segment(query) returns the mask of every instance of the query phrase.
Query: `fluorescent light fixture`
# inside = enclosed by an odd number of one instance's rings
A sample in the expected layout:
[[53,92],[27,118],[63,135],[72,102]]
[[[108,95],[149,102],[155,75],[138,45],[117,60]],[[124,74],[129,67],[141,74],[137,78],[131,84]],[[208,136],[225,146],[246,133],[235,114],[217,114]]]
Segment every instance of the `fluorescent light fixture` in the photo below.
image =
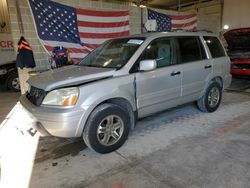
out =
[[224,25],[223,29],[226,30],[227,30],[229,29],[229,25],[225,24],[227,25]]

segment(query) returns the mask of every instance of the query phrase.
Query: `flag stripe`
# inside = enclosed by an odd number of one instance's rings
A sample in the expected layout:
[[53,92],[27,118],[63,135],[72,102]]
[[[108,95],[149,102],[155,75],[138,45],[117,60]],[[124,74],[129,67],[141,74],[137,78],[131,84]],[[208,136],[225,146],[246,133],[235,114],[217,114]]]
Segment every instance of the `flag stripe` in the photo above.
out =
[[116,22],[102,23],[93,22],[83,21],[78,20],[78,26],[86,27],[101,28],[111,28],[116,27],[125,26],[129,25],[129,21]]
[[72,61],[75,62],[80,62],[84,59],[82,58],[72,58]]
[[88,48],[93,49],[98,48],[96,47],[100,46],[101,42],[100,44],[89,44],[85,43],[84,46]]
[[174,20],[182,20],[192,18],[192,17],[196,17],[198,15],[194,14],[191,14],[187,15],[171,15],[171,18]]
[[172,22],[172,28],[180,28],[184,27],[191,26],[197,23],[197,20],[194,20],[194,21],[181,24],[173,24]]
[[176,15],[178,16],[172,15],[171,18],[172,18],[171,22],[172,26],[171,24],[172,29],[181,29],[189,31],[192,30],[196,29],[197,25],[197,15],[195,14],[190,14],[188,15]]
[[128,16],[128,11],[111,11],[113,12],[109,11],[99,11],[84,9],[77,9],[77,14],[84,15],[92,16],[105,17],[119,17]]
[[98,29],[90,27],[84,27],[80,26],[82,27],[78,27],[79,29],[80,34],[81,32],[85,32],[88,31],[90,33],[112,33],[114,30],[116,33],[119,32],[129,31],[129,26],[116,27],[110,28],[104,28]]
[[80,21],[86,21],[90,22],[103,23],[118,22],[128,21],[129,20],[129,16],[117,17],[100,17],[102,18],[95,16],[89,16],[81,15],[77,15],[77,19]]
[[192,18],[181,20],[176,20],[172,19],[172,24],[180,24],[189,23],[195,21],[197,21],[197,17],[192,17]]
[[129,35],[129,31],[123,31],[125,32],[109,33],[91,33],[81,32],[80,35],[81,39],[82,37],[85,38],[90,38],[105,39],[115,38],[117,37]]
[[86,47],[92,49],[96,48],[98,46],[107,40],[109,39],[99,39],[85,38],[81,38],[82,42],[84,42],[84,47]]
[[88,54],[90,53],[88,53],[84,54],[86,53],[76,53],[72,52],[71,54],[70,52],[70,58],[83,58]]

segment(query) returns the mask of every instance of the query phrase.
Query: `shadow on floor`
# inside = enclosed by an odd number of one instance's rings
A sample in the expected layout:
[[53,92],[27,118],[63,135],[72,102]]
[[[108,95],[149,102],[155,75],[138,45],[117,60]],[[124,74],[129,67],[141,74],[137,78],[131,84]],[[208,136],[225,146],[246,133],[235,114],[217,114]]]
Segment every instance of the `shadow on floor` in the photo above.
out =
[[78,154],[81,151],[86,148],[86,146],[84,142],[81,138],[72,138],[68,139],[64,138],[48,137],[40,137],[37,151],[35,159],[35,163],[40,162],[50,159],[55,159],[68,155],[74,156]]
[[230,91],[239,92],[250,93],[250,78],[247,78],[233,77],[232,82],[230,86],[227,90]]

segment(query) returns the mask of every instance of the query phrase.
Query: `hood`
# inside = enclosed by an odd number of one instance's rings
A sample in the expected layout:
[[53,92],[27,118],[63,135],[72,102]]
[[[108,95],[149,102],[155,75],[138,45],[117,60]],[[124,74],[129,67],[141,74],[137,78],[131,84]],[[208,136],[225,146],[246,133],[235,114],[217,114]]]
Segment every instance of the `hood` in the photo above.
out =
[[224,37],[228,44],[228,47],[230,51],[239,50],[250,51],[250,28],[238,28],[240,29],[236,29],[230,30],[225,33],[224,32]]
[[48,91],[53,90],[53,89],[63,87],[77,85],[96,80],[101,79],[112,76],[115,71],[115,69],[103,68],[91,67],[72,65],[73,66],[68,66],[53,70],[47,71],[36,76],[32,77],[28,80],[28,83],[32,86]]

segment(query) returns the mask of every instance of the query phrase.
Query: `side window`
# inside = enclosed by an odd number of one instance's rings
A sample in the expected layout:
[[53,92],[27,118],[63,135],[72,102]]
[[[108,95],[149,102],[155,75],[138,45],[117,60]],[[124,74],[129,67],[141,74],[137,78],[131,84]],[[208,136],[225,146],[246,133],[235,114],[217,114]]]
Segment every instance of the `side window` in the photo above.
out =
[[202,45],[200,40],[199,37],[188,36],[186,37],[178,37],[177,39],[179,46],[180,55],[180,59],[181,63],[185,63],[189,62],[202,60],[207,58],[203,45]]
[[168,66],[174,64],[175,64],[175,60],[174,56],[175,56],[173,48],[173,40],[169,38],[167,39],[158,39],[154,41],[148,46],[147,47],[140,58],[140,62],[142,60],[152,59],[156,60],[157,66],[157,68]]
[[205,36],[204,35],[204,39],[208,47],[213,58],[216,58],[225,56],[225,53],[223,48],[217,37]]

